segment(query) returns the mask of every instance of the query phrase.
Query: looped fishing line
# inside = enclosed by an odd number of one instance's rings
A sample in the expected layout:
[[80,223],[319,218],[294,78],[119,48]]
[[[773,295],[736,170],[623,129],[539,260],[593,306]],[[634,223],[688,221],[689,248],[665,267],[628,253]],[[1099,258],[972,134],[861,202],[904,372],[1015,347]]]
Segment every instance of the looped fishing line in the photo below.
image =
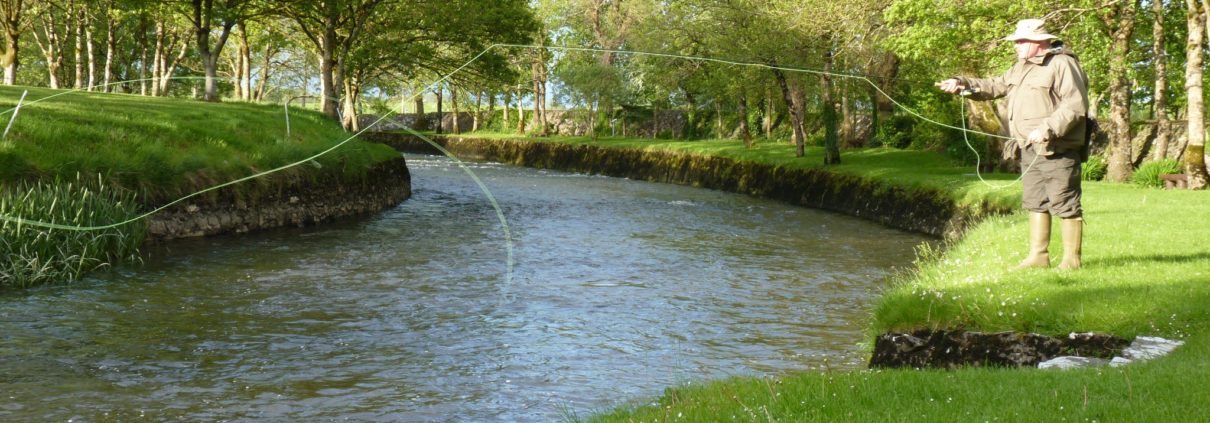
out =
[[[966,129],[964,109],[963,103],[962,127],[957,127],[931,119],[902,104],[864,75],[841,73],[810,69],[675,54],[579,47],[522,45],[501,43],[491,45],[451,72],[426,86],[430,88],[444,82],[496,48],[515,48],[595,52],[682,59],[717,63],[735,66],[752,67],[855,79],[866,83],[900,109],[923,121],[942,127],[961,131],[968,147],[974,152],[978,164],[979,154],[967,138],[967,132],[1011,140],[1013,138]],[[292,163],[212,186],[181,197],[145,213],[117,223],[95,226],[83,226],[65,225],[0,214],[0,220],[42,228],[78,231],[93,231],[113,228],[144,219],[190,198],[235,184],[262,177],[310,162],[335,150],[397,113],[387,112],[361,130],[321,152]],[[432,140],[408,128],[404,128],[455,161],[457,165],[470,175],[492,204],[503,227],[508,255],[508,266],[507,279],[511,280],[513,264],[513,245],[506,218],[491,192],[465,164]],[[75,89],[45,97],[25,104],[30,105],[63,95],[79,92],[85,89]],[[151,81],[155,78],[143,78],[93,86],[87,89],[134,82]],[[998,190],[1011,185],[995,186],[984,180],[976,164],[976,172],[981,182]],[[174,80],[197,80],[205,77],[173,77]],[[420,90],[409,99],[423,94],[425,90]],[[0,113],[15,112],[14,107]]]

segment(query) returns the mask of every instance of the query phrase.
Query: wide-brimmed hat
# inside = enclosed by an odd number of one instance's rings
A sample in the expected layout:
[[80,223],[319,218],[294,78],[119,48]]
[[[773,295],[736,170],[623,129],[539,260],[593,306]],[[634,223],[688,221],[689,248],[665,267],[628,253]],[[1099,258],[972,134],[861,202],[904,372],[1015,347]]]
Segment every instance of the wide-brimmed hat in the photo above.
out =
[[1021,40],[1040,41],[1057,39],[1057,36],[1047,33],[1043,27],[1044,21],[1040,19],[1026,19],[1018,22],[1015,33],[1003,38],[1008,41],[1016,41]]

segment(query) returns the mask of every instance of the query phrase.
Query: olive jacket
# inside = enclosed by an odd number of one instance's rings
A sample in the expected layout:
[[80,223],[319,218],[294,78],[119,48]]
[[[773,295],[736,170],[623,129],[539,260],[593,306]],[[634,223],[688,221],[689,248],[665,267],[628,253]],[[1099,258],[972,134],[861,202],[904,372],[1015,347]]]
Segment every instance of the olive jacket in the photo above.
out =
[[989,100],[1006,97],[1010,134],[1021,148],[1026,148],[1028,136],[1035,128],[1045,129],[1046,141],[1033,147],[1037,153],[1045,156],[1080,149],[1085,142],[1086,118],[1089,106],[1088,93],[1088,79],[1073,52],[1065,46],[1058,45],[1037,56],[1019,61],[1002,76],[993,78],[956,78],[973,92],[970,97],[976,100]]

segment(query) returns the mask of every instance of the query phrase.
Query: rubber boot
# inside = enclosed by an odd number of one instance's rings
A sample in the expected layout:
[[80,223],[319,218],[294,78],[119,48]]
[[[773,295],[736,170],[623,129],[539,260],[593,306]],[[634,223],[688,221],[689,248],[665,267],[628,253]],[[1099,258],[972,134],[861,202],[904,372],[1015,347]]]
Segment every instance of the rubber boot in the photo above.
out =
[[1064,248],[1064,253],[1062,262],[1058,267],[1059,270],[1074,270],[1081,267],[1082,232],[1083,222],[1083,218],[1061,219],[1061,224],[1062,240]]
[[1029,212],[1029,217],[1030,237],[1029,244],[1029,255],[1014,269],[1041,268],[1047,268],[1050,264],[1048,250],[1051,232],[1051,215],[1048,213]]

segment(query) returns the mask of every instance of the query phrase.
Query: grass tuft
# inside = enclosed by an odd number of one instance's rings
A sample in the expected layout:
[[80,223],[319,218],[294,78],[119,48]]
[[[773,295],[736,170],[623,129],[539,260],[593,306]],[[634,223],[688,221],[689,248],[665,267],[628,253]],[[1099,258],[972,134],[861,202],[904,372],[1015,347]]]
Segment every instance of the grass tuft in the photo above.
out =
[[[138,261],[138,244],[145,234],[145,223],[136,222],[110,229],[95,231],[77,231],[32,227],[19,222],[3,221],[0,225],[0,256],[8,258],[0,263],[0,288],[25,287],[59,281],[70,282],[87,273],[120,261]],[[137,207],[130,193],[106,187],[102,178],[84,178],[77,176],[76,180],[58,180],[51,182],[22,183],[0,189],[0,214],[65,225],[82,226],[104,225],[129,219],[137,214]]]

